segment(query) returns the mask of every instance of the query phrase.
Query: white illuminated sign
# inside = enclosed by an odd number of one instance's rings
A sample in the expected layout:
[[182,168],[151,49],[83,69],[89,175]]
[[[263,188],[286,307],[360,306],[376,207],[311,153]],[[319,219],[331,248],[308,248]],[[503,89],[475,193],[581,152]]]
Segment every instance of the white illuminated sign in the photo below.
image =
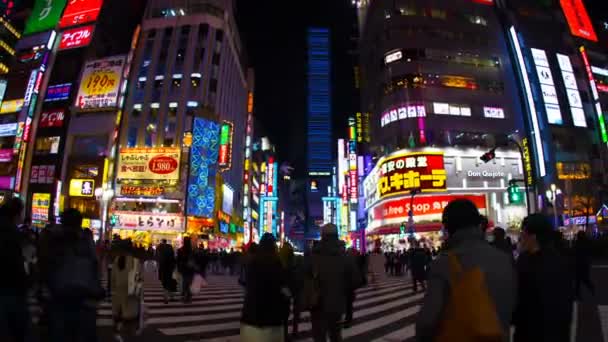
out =
[[381,116],[381,127],[383,127],[390,123],[401,120],[409,118],[426,117],[426,111],[424,105],[418,104],[414,105],[405,105],[389,109]]
[[395,51],[391,52],[386,55],[385,56],[385,64],[389,64],[396,61],[401,60],[403,56],[401,51],[399,50],[400,51]]
[[570,59],[568,56],[558,53],[557,56],[568,99],[572,116],[574,126],[581,127],[587,127],[582,101],[578,88]]
[[594,66],[591,66],[591,69],[594,74],[597,74],[603,76],[607,76],[608,78],[608,69],[606,69]]
[[552,124],[563,124],[557,93],[554,84],[551,71],[549,67],[549,62],[546,54],[544,50],[532,48],[531,51],[533,59],[535,64],[545,106],[548,122]]
[[445,103],[433,102],[433,112],[436,114],[444,115],[467,116],[471,116],[471,108],[466,106],[457,105]]
[[484,117],[489,118],[499,118],[501,119],[505,117],[504,115],[504,111],[502,108],[498,107],[483,107],[484,113]]

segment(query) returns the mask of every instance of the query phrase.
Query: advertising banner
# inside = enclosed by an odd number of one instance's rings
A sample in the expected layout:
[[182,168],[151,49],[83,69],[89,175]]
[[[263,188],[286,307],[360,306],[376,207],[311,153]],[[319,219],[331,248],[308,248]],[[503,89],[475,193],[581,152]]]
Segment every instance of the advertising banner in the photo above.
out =
[[146,212],[116,211],[111,214],[116,217],[117,221],[114,229],[120,229],[144,231],[169,231],[177,233],[185,231],[183,223],[184,219],[182,215],[178,214],[166,214]]
[[69,185],[69,196],[76,197],[94,197],[95,181],[92,179],[71,179]]
[[24,104],[24,99],[19,99],[15,100],[11,100],[3,101],[1,106],[0,107],[0,114],[6,114],[15,113],[21,111],[22,108]]
[[75,104],[78,109],[85,110],[110,109],[117,106],[121,77],[125,61],[125,56],[116,56],[88,62],[84,66]]
[[63,50],[82,47],[89,45],[92,39],[94,29],[94,25],[86,25],[88,26],[79,27],[66,30],[62,32],[60,45],[58,50]]
[[187,194],[187,214],[193,216],[210,218],[214,216],[215,202],[215,193],[221,189],[216,189],[216,178],[219,149],[220,131],[220,124],[206,119],[196,117],[193,123],[193,140],[191,148],[190,157],[189,184]]
[[165,193],[165,188],[161,186],[142,186],[120,185],[120,195],[125,196],[147,196],[156,197],[161,195]]
[[51,199],[51,195],[48,193],[34,193],[32,197],[32,221],[37,222],[48,222],[49,218],[49,211]]
[[30,183],[45,184],[53,184],[54,181],[55,165],[35,165],[31,167]]
[[0,124],[0,137],[13,136],[15,136],[17,132],[18,124],[16,123],[11,123],[7,124]]
[[59,21],[67,0],[36,0],[31,14],[27,21],[23,34],[28,35],[34,33],[41,32],[53,29]]
[[119,157],[119,161],[117,179],[136,179],[159,180],[179,180],[180,148],[173,148],[161,147],[159,148],[124,148],[120,150]]
[[447,174],[444,165],[443,152],[416,152],[414,153],[406,153],[388,157],[379,164],[378,170],[379,176],[377,186],[377,192],[380,198],[401,194],[406,194],[415,189],[419,189],[423,192],[439,192],[446,191]]
[[9,162],[12,160],[13,154],[13,149],[11,148],[7,149],[0,149],[0,162]]
[[47,87],[47,92],[45,97],[44,102],[48,102],[66,100],[69,98],[70,91],[71,87],[71,83],[67,83],[63,84],[53,85]]
[[561,6],[569,26],[572,35],[597,42],[597,37],[590,19],[583,3],[582,0],[560,0]]
[[63,109],[59,109],[55,110],[46,111],[42,112],[39,124],[39,127],[43,128],[50,127],[59,127],[63,126],[65,114]]
[[374,219],[389,219],[398,218],[407,219],[409,210],[413,209],[414,216],[431,215],[441,215],[444,209],[450,201],[457,199],[467,199],[473,202],[480,211],[486,210],[486,196],[482,194],[473,194],[452,195],[415,196],[412,208],[411,204],[411,197],[405,196],[395,199],[385,201],[375,206],[371,210]]
[[544,50],[532,48],[531,53],[535,64],[546,111],[547,119],[550,124],[563,124],[563,122],[559,105],[558,97],[547,56]]
[[103,0],[70,0],[59,23],[59,27],[62,28],[83,24],[95,21],[99,14],[101,7],[103,4]]

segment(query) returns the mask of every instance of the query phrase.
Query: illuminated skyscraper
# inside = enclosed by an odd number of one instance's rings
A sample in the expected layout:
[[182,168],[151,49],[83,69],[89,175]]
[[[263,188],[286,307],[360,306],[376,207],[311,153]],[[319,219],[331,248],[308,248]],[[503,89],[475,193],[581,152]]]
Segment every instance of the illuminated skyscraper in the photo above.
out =
[[332,165],[331,110],[330,37],[330,32],[328,28],[313,27],[308,29],[307,37],[308,51],[308,96],[307,101],[308,123],[307,165],[309,176],[330,175]]

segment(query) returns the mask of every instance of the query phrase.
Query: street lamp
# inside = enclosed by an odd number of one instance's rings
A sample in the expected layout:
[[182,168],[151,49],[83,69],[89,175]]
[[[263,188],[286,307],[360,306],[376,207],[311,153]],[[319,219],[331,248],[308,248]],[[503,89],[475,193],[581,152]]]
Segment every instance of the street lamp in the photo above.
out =
[[551,189],[546,191],[546,195],[550,202],[552,203],[553,207],[554,224],[556,229],[558,226],[557,210],[556,205],[556,197],[558,190],[555,184],[551,184],[550,188]]

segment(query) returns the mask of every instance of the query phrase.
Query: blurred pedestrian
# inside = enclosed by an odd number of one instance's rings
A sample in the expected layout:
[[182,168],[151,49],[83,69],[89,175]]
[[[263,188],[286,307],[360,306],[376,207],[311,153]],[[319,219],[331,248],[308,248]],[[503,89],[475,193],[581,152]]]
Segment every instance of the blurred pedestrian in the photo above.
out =
[[[354,302],[356,298],[356,287],[363,286],[363,275],[360,282],[356,283],[348,283],[349,287],[347,287],[346,292],[346,303],[344,323],[344,327],[348,328],[351,324],[353,319],[353,308]],[[358,264],[358,251],[354,248],[350,248],[348,251],[347,257],[352,259],[350,262],[356,265],[359,276],[364,272]]]
[[97,259],[89,237],[85,236],[82,226],[82,216],[77,209],[67,209],[62,215],[62,223],[51,237],[49,258],[48,279],[50,293],[49,314],[49,328],[52,342],[79,341],[93,342],[97,340],[96,331],[97,302],[103,298],[104,291],[100,284]]
[[181,275],[182,279],[182,288],[181,290],[183,302],[187,303],[191,302],[192,296],[191,289],[190,289],[194,275],[196,271],[196,264],[190,237],[183,237],[183,246],[178,249],[177,256],[177,267],[178,271]]
[[20,199],[11,199],[0,208],[0,260],[2,260],[2,279],[0,283],[0,337],[19,342],[32,341],[31,330],[31,320],[27,300],[29,285],[28,275],[24,266],[25,262],[22,247],[23,240],[17,228],[22,217],[24,206]]
[[[467,317],[462,314],[477,314],[481,305],[487,310],[481,318],[492,324],[499,331],[492,331],[503,337],[502,341],[508,341],[510,324],[515,304],[515,276],[512,264],[508,256],[492,247],[484,240],[482,230],[483,220],[474,204],[470,200],[460,199],[449,203],[443,211],[442,222],[448,233],[447,249],[430,265],[427,290],[422,307],[417,317],[416,326],[416,341],[437,341],[437,337],[447,332],[448,322],[470,322],[466,331],[462,326],[462,335],[485,329],[486,327],[475,326],[470,320],[477,317]],[[464,273],[468,275],[469,284],[476,287],[460,289],[464,292],[454,293],[451,286],[458,285],[458,278],[452,276],[452,272],[460,272],[455,266],[459,266],[461,275],[466,269],[475,273]],[[455,308],[453,303],[463,299],[463,295],[478,302],[471,303],[472,307],[463,306]],[[482,292],[471,294],[465,290]],[[449,315],[454,314],[460,317],[453,317]]]
[[291,245],[287,242],[284,242],[279,251],[279,257],[285,274],[285,278],[287,283],[287,287],[292,295],[291,297],[286,297],[286,301],[287,300],[283,318],[283,325],[284,337],[286,341],[289,340],[288,331],[289,317],[292,311],[291,307],[292,298],[295,306],[295,299],[293,295],[298,287],[296,283],[297,279],[295,264],[295,257],[293,249]]
[[331,342],[342,341],[341,334],[341,321],[346,309],[348,292],[361,286],[361,276],[353,259],[345,254],[344,242],[339,240],[337,228],[334,224],[325,224],[321,230],[321,240],[314,248],[305,272],[310,276],[317,279],[318,289],[320,302],[315,307],[311,308],[311,319],[314,342],[325,342],[328,336]]
[[577,298],[581,299],[581,285],[586,286],[593,296],[595,293],[595,287],[591,279],[590,272],[591,274],[591,244],[584,231],[579,231],[576,236],[576,240],[574,244],[575,268],[575,293]]
[[491,243],[491,245],[508,255],[514,263],[513,250],[512,246],[509,239],[508,241],[506,237],[506,232],[503,228],[497,227],[492,232],[493,236],[493,240]]
[[281,342],[285,340],[283,327],[285,313],[289,304],[289,293],[286,275],[277,251],[276,241],[273,235],[266,232],[262,237],[259,245],[248,266],[245,283],[245,297],[241,319],[240,342]]
[[122,342],[125,336],[134,336],[140,328],[138,325],[139,319],[142,314],[143,286],[142,265],[142,261],[136,257],[136,252],[130,241],[126,241],[117,247],[113,262],[112,281],[112,311],[114,326],[114,337],[117,342]]
[[414,292],[418,292],[418,286],[420,285],[423,291],[426,290],[427,269],[430,262],[430,258],[428,256],[427,251],[420,246],[420,242],[414,239],[410,253],[410,270],[412,275],[413,283],[413,288]]
[[541,214],[532,214],[524,219],[522,223],[521,244],[522,252],[517,260],[518,286],[518,295],[517,306],[513,321],[515,327],[514,342],[535,342],[540,341],[565,342],[570,340],[570,325],[572,317],[572,308],[574,296],[573,283],[566,258],[558,253],[555,243],[552,224],[548,218]]
[[176,261],[175,254],[172,246],[168,244],[166,239],[162,239],[156,250],[158,266],[158,275],[164,291],[164,301],[166,305],[173,296],[173,293],[177,291],[177,282],[173,277],[173,273],[175,269]]

